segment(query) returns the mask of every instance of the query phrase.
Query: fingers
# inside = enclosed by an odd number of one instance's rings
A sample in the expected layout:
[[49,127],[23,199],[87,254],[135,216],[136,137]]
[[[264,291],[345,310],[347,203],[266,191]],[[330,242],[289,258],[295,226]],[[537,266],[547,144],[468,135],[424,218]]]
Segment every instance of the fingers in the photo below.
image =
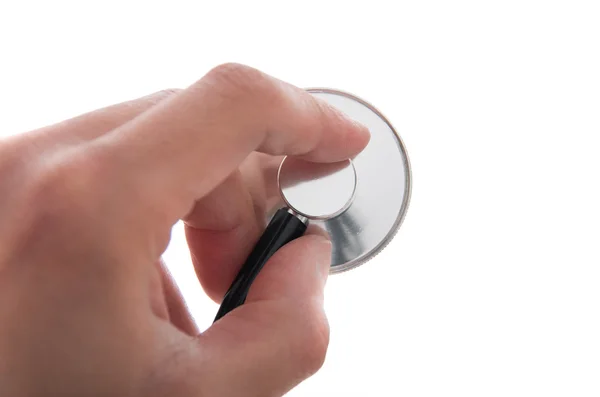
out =
[[244,182],[240,172],[236,171],[220,185],[207,196],[198,202],[195,208],[187,219],[186,236],[195,270],[201,285],[208,296],[216,302],[220,302],[225,291],[261,233],[261,228],[256,216],[254,206],[254,201]]
[[0,172],[9,167],[15,168],[38,161],[43,157],[48,157],[52,149],[62,149],[67,144],[75,144],[94,139],[112,130],[133,119],[162,101],[177,93],[176,89],[168,89],[140,98],[96,110],[43,128],[12,136],[4,140],[0,146]]
[[180,91],[175,89],[167,89],[136,99],[116,104],[89,112],[61,122],[36,130],[30,132],[31,139],[42,140],[46,140],[55,143],[71,142],[75,143],[92,139],[102,135],[128,122],[164,100],[174,95]]
[[297,384],[317,371],[323,363],[329,341],[329,328],[323,309],[323,291],[330,264],[331,244],[321,236],[305,236],[290,243],[276,253],[267,264],[255,281],[249,293],[246,303],[222,318],[206,331],[198,341],[199,354],[209,358],[201,381],[204,390],[211,390],[212,395],[226,396],[235,395],[253,396],[282,395]]
[[[253,212],[258,224],[263,226],[265,222],[265,214],[283,202],[277,184],[277,171],[283,156],[273,156],[255,152],[245,159],[237,171],[236,170],[206,196],[196,201],[192,211],[186,215],[184,219],[187,226],[200,229],[224,231],[233,229],[249,217],[244,215],[248,212]],[[252,202],[247,204],[248,199]]]
[[167,215],[174,222],[189,212],[194,202],[204,196],[230,175],[252,151],[257,150],[277,155],[286,154],[301,156],[312,161],[333,162],[353,156],[365,147],[369,139],[368,131],[305,91],[294,87],[247,67],[236,65],[225,65],[210,72],[196,84],[162,102],[144,114],[105,136],[102,142],[107,162],[117,171],[120,184],[127,184],[157,204],[170,203],[172,212]]
[[[279,207],[283,205],[277,189],[276,176],[278,166],[281,161],[281,157],[264,156],[258,159],[253,155],[246,161],[240,171],[236,171],[208,195],[197,202],[193,210],[186,218],[186,238],[191,251],[193,264],[203,289],[212,300],[219,303],[264,228],[265,220],[265,212],[273,209],[268,196],[278,196]],[[295,164],[287,169],[293,173],[288,174],[286,180],[296,182],[311,178],[317,178],[347,166],[347,162],[319,164],[304,161],[293,158],[287,158]]]
[[254,213],[254,200],[246,185],[244,179],[240,170],[236,170],[220,184],[212,190],[209,194],[197,201],[193,209],[185,218],[186,225],[200,229],[219,231],[225,231],[230,230],[238,226],[242,223],[255,218]]

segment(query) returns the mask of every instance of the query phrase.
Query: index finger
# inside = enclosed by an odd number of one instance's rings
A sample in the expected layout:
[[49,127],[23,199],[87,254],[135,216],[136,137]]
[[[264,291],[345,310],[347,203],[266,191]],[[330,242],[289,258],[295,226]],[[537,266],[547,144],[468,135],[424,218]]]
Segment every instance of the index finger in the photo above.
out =
[[185,216],[195,202],[213,189],[235,170],[248,154],[255,150],[275,155],[293,155],[317,162],[335,162],[354,156],[365,147],[369,139],[368,130],[304,90],[292,86],[249,67],[235,64],[227,64],[214,69],[194,85],[163,102],[144,114],[100,139],[110,150],[110,161],[119,171],[118,177],[122,183],[133,186],[138,194],[170,205],[168,217],[173,222]]

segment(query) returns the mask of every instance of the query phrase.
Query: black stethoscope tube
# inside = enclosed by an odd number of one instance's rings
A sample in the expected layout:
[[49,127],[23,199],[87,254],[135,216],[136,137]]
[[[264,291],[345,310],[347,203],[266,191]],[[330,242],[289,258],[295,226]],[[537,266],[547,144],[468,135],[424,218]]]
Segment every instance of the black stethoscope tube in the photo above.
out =
[[307,228],[307,220],[300,217],[294,214],[287,208],[281,208],[275,214],[251,252],[226,293],[215,318],[215,322],[228,313],[245,302],[250,286],[265,264],[277,250],[289,242],[303,235]]

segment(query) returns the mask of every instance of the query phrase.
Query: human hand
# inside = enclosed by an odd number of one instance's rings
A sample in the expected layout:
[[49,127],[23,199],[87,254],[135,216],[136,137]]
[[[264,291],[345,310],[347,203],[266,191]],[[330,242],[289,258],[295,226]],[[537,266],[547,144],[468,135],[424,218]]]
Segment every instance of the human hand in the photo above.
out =
[[270,188],[264,177],[275,170],[281,155],[299,156],[318,163],[343,160],[358,154],[369,141],[369,132],[308,93],[242,65],[222,65],[185,90],[167,91],[93,112],[53,125],[0,141],[0,389],[2,396],[280,396],[322,367],[330,335],[323,309],[323,290],[330,263],[330,243],[323,237],[308,235],[289,243],[272,257],[253,284],[245,303],[199,334],[174,283],[160,259],[167,246],[172,226],[183,218],[192,260],[202,287],[218,303],[261,232],[265,212],[269,207]]

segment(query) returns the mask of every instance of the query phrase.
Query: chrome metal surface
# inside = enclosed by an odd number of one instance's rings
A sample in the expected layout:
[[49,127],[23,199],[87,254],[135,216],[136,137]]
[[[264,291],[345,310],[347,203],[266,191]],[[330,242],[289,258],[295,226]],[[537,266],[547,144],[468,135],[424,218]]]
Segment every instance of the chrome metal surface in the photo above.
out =
[[[331,273],[339,273],[361,265],[379,253],[394,237],[404,218],[410,200],[411,186],[411,177],[410,164],[405,147],[401,139],[389,122],[378,110],[363,100],[347,93],[329,89],[308,89],[312,94],[326,101],[352,118],[364,124],[370,129],[371,139],[367,147],[352,161],[356,184],[349,205],[340,205],[348,196],[349,179],[347,171],[342,172],[340,181],[330,185],[318,183],[298,183],[296,191],[287,190],[284,183],[282,197],[294,208],[310,219],[311,226],[323,229],[330,237],[333,247]],[[331,209],[337,206],[343,210],[331,212]],[[290,160],[284,159],[283,166]],[[331,196],[336,198],[330,201]]]
[[348,160],[336,163],[314,163],[291,157],[285,157],[280,165],[277,179],[282,198],[289,208],[298,214],[302,215],[311,220],[320,219],[329,219],[337,216],[344,212],[352,203],[356,189],[356,173],[352,161]]

